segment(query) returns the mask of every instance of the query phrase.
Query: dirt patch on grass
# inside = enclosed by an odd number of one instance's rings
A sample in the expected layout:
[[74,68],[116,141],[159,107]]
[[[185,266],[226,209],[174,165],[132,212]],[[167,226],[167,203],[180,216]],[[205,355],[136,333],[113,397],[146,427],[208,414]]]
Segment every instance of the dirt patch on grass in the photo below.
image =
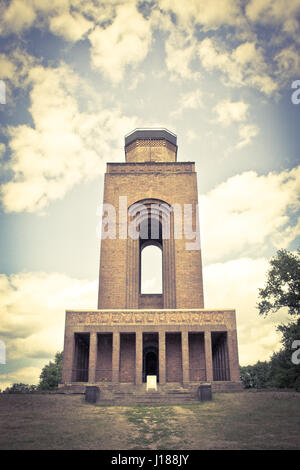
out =
[[176,414],[187,416],[185,415],[193,415],[193,411],[189,409],[182,406],[174,406],[173,409]]
[[128,449],[148,449],[152,450],[177,448],[181,438],[180,437],[177,428],[177,421],[173,406],[147,406],[143,407],[134,407],[128,408],[126,413],[128,421],[132,423],[135,427],[135,433],[137,437],[133,442],[130,438],[128,441]]

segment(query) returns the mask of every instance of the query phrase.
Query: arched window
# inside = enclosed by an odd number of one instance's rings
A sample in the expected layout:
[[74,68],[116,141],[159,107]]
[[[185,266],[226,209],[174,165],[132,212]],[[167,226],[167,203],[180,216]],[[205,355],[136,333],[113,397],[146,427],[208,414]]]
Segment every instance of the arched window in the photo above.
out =
[[175,265],[172,207],[167,202],[156,199],[145,199],[133,203],[128,209],[128,230],[129,236],[127,244],[127,283],[126,304],[128,308],[176,308]]
[[162,249],[159,247],[151,244],[145,246],[141,251],[141,294],[162,294]]

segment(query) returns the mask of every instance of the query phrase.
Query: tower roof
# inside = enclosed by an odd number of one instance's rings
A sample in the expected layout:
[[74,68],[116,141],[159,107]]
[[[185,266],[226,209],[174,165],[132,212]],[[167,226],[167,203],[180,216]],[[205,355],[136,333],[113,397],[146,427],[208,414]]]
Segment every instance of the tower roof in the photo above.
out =
[[176,146],[177,144],[177,136],[173,133],[166,129],[162,128],[155,129],[151,128],[137,128],[125,136],[125,147],[126,147],[133,142],[137,140],[159,140],[164,139],[168,141],[172,144]]

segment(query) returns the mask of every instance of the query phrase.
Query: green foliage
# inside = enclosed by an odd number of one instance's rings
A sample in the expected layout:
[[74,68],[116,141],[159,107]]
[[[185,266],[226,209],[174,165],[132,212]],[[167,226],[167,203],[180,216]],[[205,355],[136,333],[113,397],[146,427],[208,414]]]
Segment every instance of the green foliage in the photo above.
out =
[[49,364],[44,366],[41,373],[40,377],[40,381],[38,387],[39,390],[51,390],[56,389],[61,381],[62,367],[62,363],[63,353],[61,352],[56,353],[54,362],[49,361]]
[[260,300],[257,306],[261,315],[267,315],[271,312],[275,312],[284,307],[288,308],[289,315],[300,315],[300,249],[298,248],[297,254],[294,254],[285,250],[279,250],[274,258],[270,262],[271,267],[267,275],[267,283],[265,289],[259,289],[259,296]]
[[3,392],[4,393],[29,393],[33,392],[38,388],[34,385],[30,385],[22,383],[14,383],[11,387],[7,387]]
[[292,351],[292,344],[296,339],[300,340],[300,318],[295,322],[291,322],[286,325],[279,325],[276,329],[282,333],[282,339],[281,341],[285,349],[290,349],[288,350]]
[[271,369],[270,373],[271,379],[271,386],[282,388],[283,387],[292,388],[296,388],[297,391],[300,391],[300,364],[294,364],[292,361],[292,356],[295,351],[292,347],[294,340],[300,340],[300,318],[295,322],[291,322],[287,325],[282,325],[278,326],[278,330],[282,332],[282,340],[283,348],[278,352],[273,354],[271,358]]
[[[280,351],[273,354],[269,362],[260,362],[251,366],[241,367],[241,380],[246,388],[263,388],[267,387],[282,388],[294,388],[300,392],[300,364],[294,364],[292,361],[292,355],[296,350],[292,348],[293,342],[300,339],[300,316],[296,321],[288,323],[287,325],[279,325],[276,329],[282,333],[281,343],[283,347]],[[259,296],[260,300],[257,306],[259,310],[259,314],[264,315],[277,311],[281,308],[287,308],[290,315],[300,315],[300,248],[296,254],[283,250],[279,250],[276,255],[270,262],[270,268],[267,274],[267,281],[265,289],[259,289]]]
[[269,361],[262,362],[258,361],[255,365],[240,367],[240,376],[245,388],[294,388],[300,392],[300,364],[294,364],[292,361],[292,354],[297,350],[292,348],[293,341],[296,339],[300,339],[300,320],[296,323],[291,323],[285,326],[281,325],[278,329],[284,329],[284,336],[282,340],[284,347],[278,352],[274,353]]
[[242,367],[240,367],[240,374],[241,380],[245,388],[265,388],[269,386],[270,376],[270,362],[264,361],[265,362],[258,361],[255,365],[251,365]]

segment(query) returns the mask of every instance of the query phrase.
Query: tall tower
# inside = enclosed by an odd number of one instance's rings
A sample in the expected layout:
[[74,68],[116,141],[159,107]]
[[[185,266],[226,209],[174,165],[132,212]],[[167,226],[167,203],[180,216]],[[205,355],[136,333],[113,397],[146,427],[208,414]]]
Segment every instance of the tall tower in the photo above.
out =
[[[211,382],[216,391],[240,386],[235,310],[204,310],[204,303],[198,208],[197,181],[194,162],[177,162],[177,137],[166,129],[137,129],[125,137],[125,163],[107,163],[104,186],[100,268],[99,277],[98,311],[67,311],[63,368],[63,384],[76,384],[112,382],[116,384],[130,382],[139,385],[143,383],[148,375],[155,375],[160,385],[171,382],[193,385],[205,381]],[[161,249],[162,293],[146,294],[142,292],[142,252],[149,244]]]
[[[193,162],[177,162],[177,139],[175,135],[166,130],[137,130],[125,137],[125,153],[126,163],[108,163],[104,188],[104,203],[114,208],[116,213],[117,229],[114,238],[102,238],[98,305],[98,309],[113,308],[204,308],[201,254],[199,239],[197,179]],[[152,244],[162,249],[163,292],[161,296],[141,295],[141,254],[144,247]],[[141,235],[134,239],[133,234],[138,231]],[[130,233],[130,226],[137,229]]]

